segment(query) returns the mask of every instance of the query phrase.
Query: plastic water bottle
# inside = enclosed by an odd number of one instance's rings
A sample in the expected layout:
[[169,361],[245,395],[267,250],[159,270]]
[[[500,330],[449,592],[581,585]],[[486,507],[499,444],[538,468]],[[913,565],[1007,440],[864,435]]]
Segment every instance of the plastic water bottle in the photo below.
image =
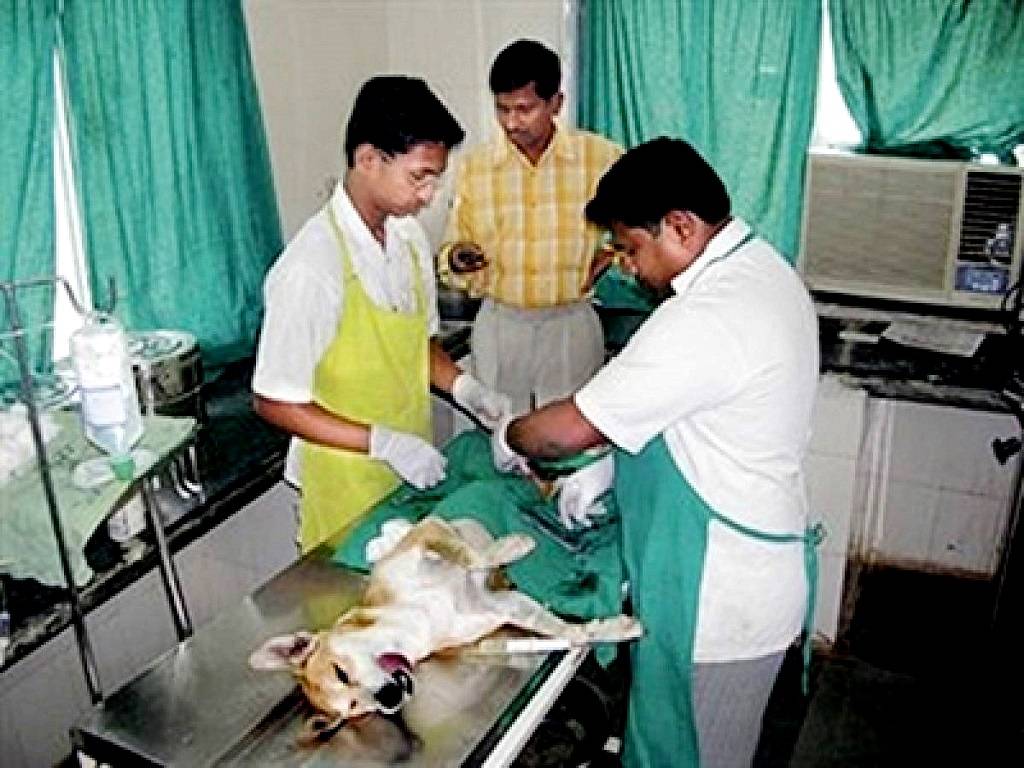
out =
[[114,473],[119,479],[128,480],[135,474],[130,452],[141,436],[143,425],[125,332],[119,322],[108,314],[96,312],[88,315],[83,326],[72,335],[70,341],[71,354],[80,390],[82,423],[86,438],[109,456]]
[[1001,222],[997,226],[995,234],[986,241],[985,248],[986,254],[991,262],[998,263],[1009,264],[1011,256],[1012,234],[1009,223]]

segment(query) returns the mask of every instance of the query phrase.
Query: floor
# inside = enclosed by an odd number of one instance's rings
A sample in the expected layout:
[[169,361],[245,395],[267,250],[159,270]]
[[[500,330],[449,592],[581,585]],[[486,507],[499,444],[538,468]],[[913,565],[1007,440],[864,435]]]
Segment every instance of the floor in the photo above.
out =
[[[844,640],[828,652],[814,655],[809,697],[800,694],[800,656],[795,651],[788,654],[766,714],[754,768],[818,768],[870,766],[945,765],[996,766],[1024,764],[1024,663],[1020,632],[992,632],[994,589],[990,582],[890,569],[862,573],[856,607]],[[588,667],[567,691],[517,761],[519,768],[589,765],[594,768],[617,765],[615,757],[602,750],[609,729],[613,734],[621,722],[621,677]],[[1020,601],[1015,599],[1009,613],[1019,620]]]

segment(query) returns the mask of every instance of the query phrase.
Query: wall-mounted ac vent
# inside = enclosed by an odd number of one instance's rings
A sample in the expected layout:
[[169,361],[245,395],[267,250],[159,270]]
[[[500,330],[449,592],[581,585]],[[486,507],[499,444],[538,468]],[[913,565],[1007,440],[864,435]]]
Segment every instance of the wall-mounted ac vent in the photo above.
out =
[[799,269],[812,289],[862,296],[957,306],[995,308],[1019,271],[1022,250],[1019,232],[1024,223],[1022,200],[1023,169],[973,165],[961,162],[815,152],[809,157]]

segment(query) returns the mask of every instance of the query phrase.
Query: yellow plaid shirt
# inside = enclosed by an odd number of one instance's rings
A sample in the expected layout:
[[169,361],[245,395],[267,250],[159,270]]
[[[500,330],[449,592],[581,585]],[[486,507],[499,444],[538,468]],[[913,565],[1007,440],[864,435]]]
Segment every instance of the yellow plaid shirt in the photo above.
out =
[[[446,283],[468,290],[473,296],[489,296],[505,304],[523,308],[550,307],[580,300],[587,270],[603,232],[584,220],[583,209],[594,193],[600,177],[623,152],[619,146],[595,134],[557,128],[550,145],[534,167],[503,135],[492,143],[473,148],[463,156],[457,166],[453,204],[438,262],[439,274]],[[447,258],[452,243],[462,240],[476,242],[485,252],[489,266],[469,275],[453,275]]]

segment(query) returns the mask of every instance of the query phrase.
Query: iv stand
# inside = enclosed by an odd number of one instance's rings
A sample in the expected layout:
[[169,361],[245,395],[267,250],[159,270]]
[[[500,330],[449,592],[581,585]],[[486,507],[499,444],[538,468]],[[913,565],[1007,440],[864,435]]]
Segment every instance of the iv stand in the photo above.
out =
[[[70,603],[71,618],[90,698],[94,705],[103,699],[94,652],[88,637],[79,592],[75,585],[69,557],[39,420],[38,412],[32,390],[31,371],[25,339],[26,329],[22,322],[17,299],[17,290],[50,285],[63,287],[76,311],[81,315],[86,314],[66,279],[58,276],[18,281],[0,281],[0,291],[3,295],[18,364],[22,396],[27,409],[31,431],[36,450],[38,466]],[[114,282],[112,277],[109,282],[110,310],[116,300]]]

